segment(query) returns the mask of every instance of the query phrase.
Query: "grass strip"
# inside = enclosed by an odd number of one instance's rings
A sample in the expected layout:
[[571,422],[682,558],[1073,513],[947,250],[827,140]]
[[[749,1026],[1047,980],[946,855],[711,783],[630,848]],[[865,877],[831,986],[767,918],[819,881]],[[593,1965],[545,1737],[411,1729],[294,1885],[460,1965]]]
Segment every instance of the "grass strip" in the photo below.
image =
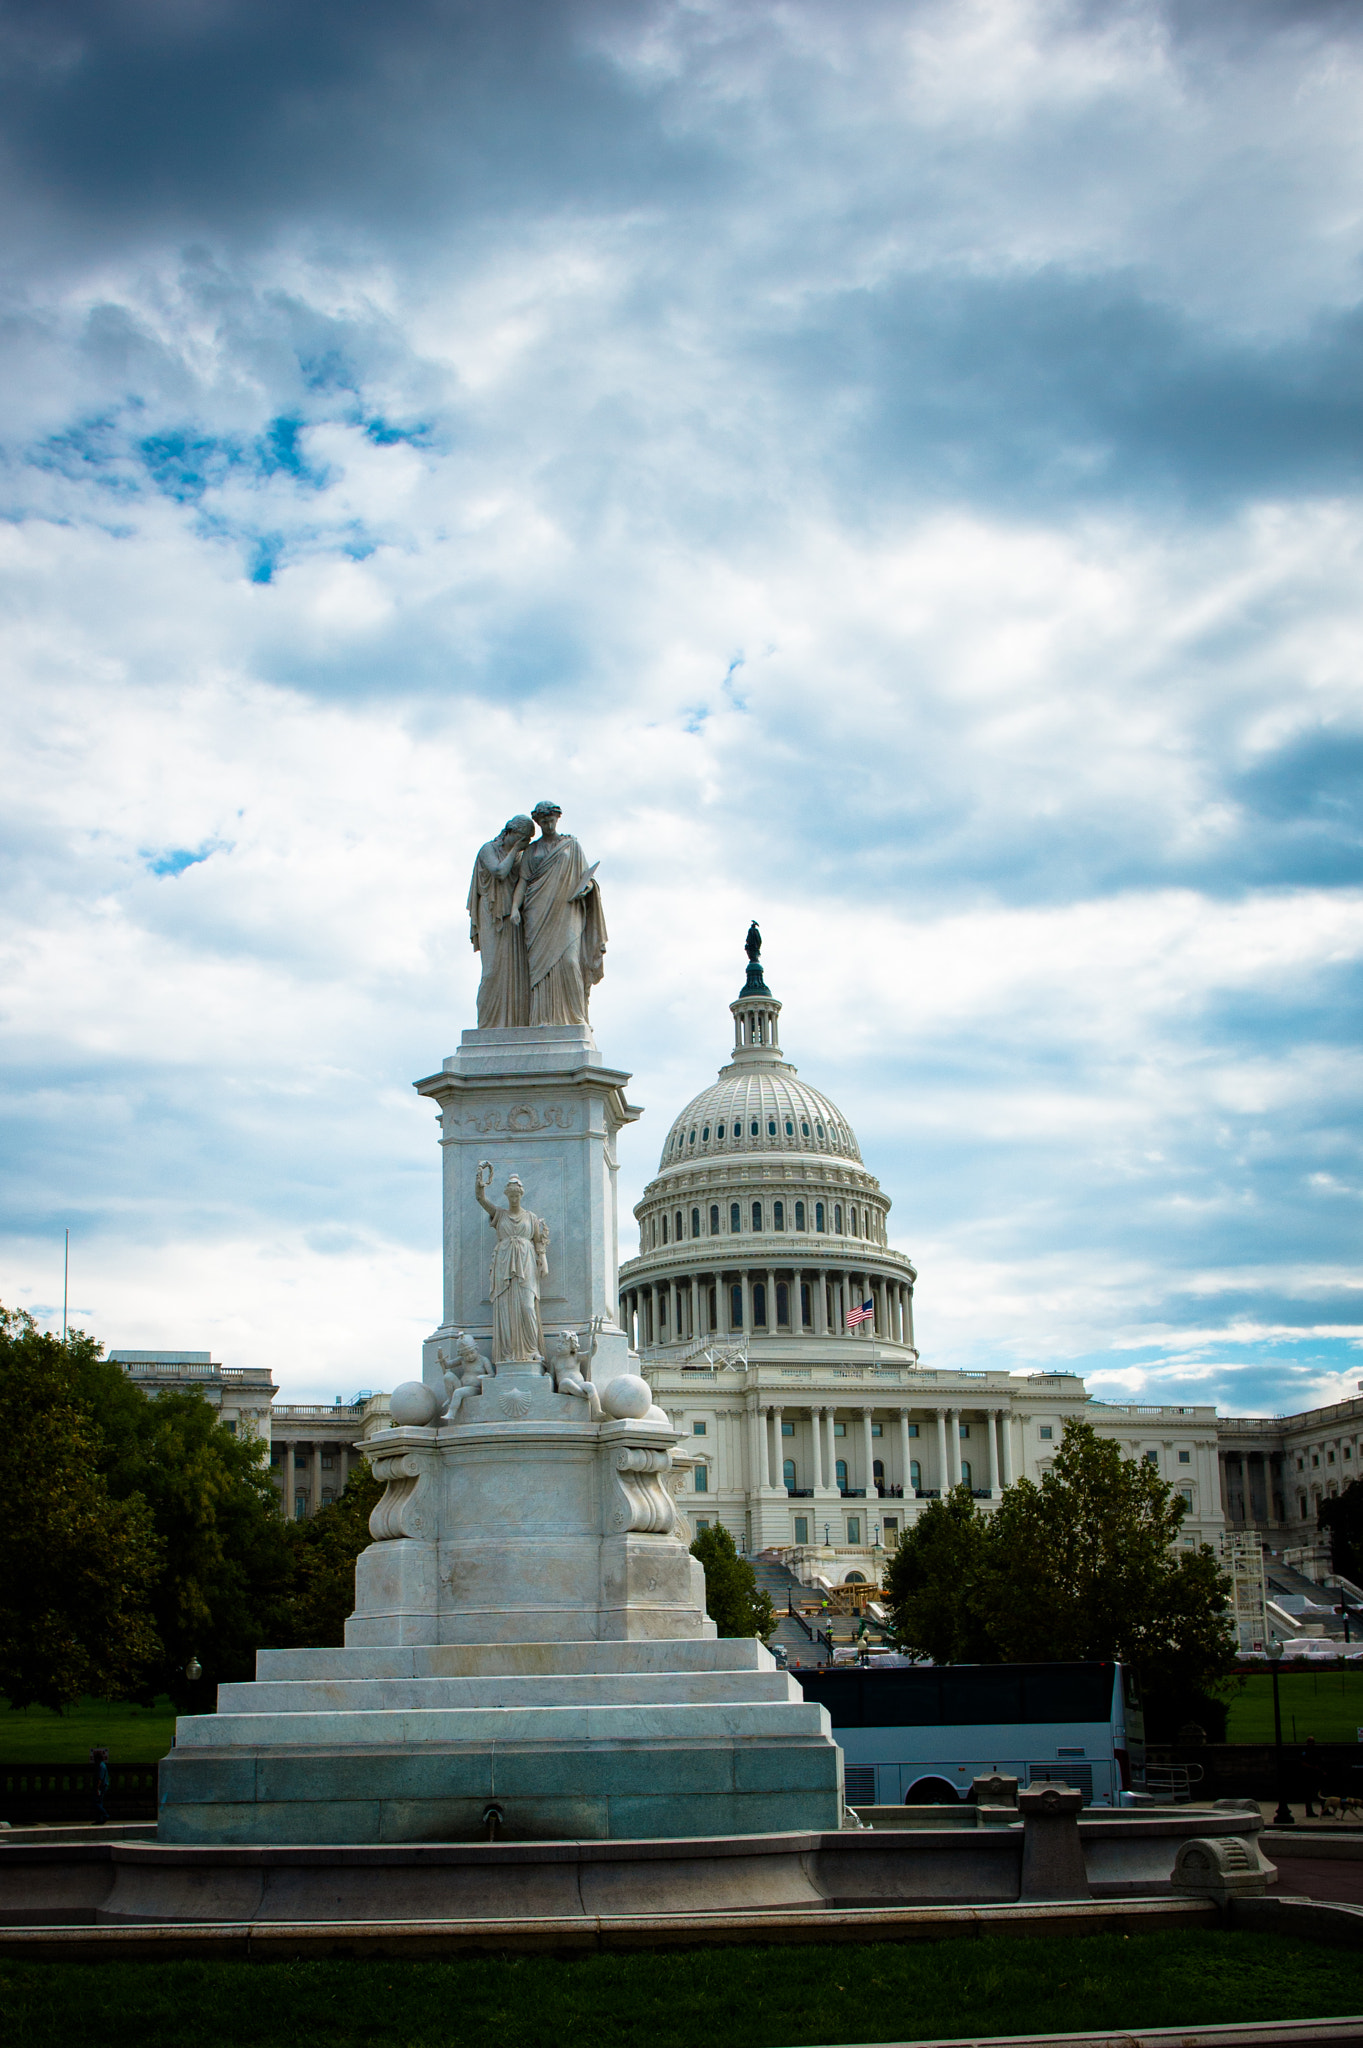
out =
[[[1363,1669],[1337,1669],[1328,1671],[1280,1673],[1279,1682],[1284,1743],[1303,1743],[1309,1735],[1319,1743],[1356,1743],[1363,1720]],[[1230,1742],[1272,1742],[1274,1738],[1271,1676],[1257,1673],[1247,1677],[1229,1703],[1227,1737]]]
[[1210,1930],[1162,1934],[722,1950],[580,1957],[467,1957],[444,1962],[362,1961],[0,1964],[0,2036],[24,2048],[68,2048],[71,2041],[99,2041],[102,2048],[245,2048],[384,2048],[542,2048],[547,2034],[561,2048],[798,2048],[813,2044],[1333,2017],[1363,2012],[1363,1953],[1321,1947],[1280,1936]]
[[85,1699],[60,1714],[38,1707],[19,1711],[0,1701],[0,1765],[16,1762],[59,1765],[87,1764],[91,1746],[107,1745],[113,1765],[138,1765],[156,1762],[169,1751],[175,1723],[175,1709],[167,1696],[161,1696],[151,1708]]

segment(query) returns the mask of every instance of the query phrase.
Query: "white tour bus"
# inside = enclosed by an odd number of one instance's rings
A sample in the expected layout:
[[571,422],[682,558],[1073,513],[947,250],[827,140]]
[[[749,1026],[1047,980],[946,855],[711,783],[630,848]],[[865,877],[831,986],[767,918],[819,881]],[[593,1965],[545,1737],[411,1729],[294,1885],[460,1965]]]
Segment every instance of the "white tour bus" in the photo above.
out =
[[1085,1793],[1086,1804],[1118,1805],[1121,1792],[1145,1788],[1144,1721],[1134,1671],[1114,1663],[1079,1663],[870,1667],[826,1666],[793,1668],[806,1697],[828,1707],[835,1738],[845,1752],[846,1797],[850,1806],[949,1803],[969,1796],[973,1777],[996,1770],[1017,1777],[1023,1786],[1040,1779],[1061,1780]]

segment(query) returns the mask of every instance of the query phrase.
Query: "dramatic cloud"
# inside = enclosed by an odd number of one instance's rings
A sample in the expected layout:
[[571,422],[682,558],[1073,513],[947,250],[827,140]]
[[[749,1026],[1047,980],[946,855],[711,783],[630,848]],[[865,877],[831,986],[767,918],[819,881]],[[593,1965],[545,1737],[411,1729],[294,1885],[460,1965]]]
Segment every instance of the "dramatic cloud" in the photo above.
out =
[[1362,1368],[1359,986],[1363,979],[1363,26],[1338,5],[950,0],[629,5],[78,3],[0,7],[0,156],[10,253],[0,305],[0,742],[4,749],[0,1298],[59,1313],[61,1230],[71,1224],[76,1318],[122,1345],[209,1344],[229,1362],[266,1362],[299,1398],[403,1378],[438,1310],[439,1173],[430,1113],[409,1094],[470,1020],[475,974],[461,912],[473,849],[508,812],[553,793],[601,866],[612,939],[596,1032],[649,1114],[621,1145],[626,1197],[638,1196],[672,1116],[723,1058],[747,917],[761,915],[787,1052],[848,1111],[920,1272],[919,1338],[933,1362],[1071,1363],[1099,1391],[1283,1409],[1351,1389]]

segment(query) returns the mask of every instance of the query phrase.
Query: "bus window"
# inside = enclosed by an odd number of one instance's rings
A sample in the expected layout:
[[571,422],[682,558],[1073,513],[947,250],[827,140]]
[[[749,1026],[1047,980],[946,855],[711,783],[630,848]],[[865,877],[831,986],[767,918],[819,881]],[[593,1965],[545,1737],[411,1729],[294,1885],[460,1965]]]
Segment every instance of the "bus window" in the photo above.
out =
[[950,1725],[975,1725],[1018,1722],[1023,1718],[1022,1675],[1010,1667],[953,1666],[941,1671],[941,1720]]
[[1113,1667],[1109,1664],[1076,1665],[1033,1666],[1026,1672],[1024,1688],[1025,1710],[1022,1718],[1031,1723],[1054,1722],[1107,1722],[1112,1710]]

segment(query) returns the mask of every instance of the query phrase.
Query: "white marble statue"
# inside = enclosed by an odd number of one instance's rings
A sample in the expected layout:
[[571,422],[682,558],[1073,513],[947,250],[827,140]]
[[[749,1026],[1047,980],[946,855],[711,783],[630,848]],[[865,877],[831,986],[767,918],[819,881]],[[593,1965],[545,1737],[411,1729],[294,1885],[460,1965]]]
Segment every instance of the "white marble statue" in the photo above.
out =
[[591,1421],[601,1421],[602,1410],[599,1392],[588,1376],[592,1359],[596,1354],[602,1318],[596,1317],[587,1334],[590,1341],[585,1347],[577,1331],[568,1329],[547,1340],[546,1356],[556,1392],[575,1396],[587,1402]]
[[474,1340],[466,1331],[456,1338],[453,1359],[442,1349],[437,1352],[446,1389],[446,1401],[439,1418],[450,1423],[455,1419],[464,1400],[479,1392],[481,1377],[491,1374],[492,1368],[487,1358],[480,1353]]
[[499,835],[480,848],[474,866],[468,900],[471,944],[480,953],[482,970],[477,999],[478,1029],[525,1027],[530,1021],[530,985],[525,934],[518,904],[512,909],[520,886],[522,858],[533,837],[535,828],[530,817],[519,815],[509,819]]
[[490,1292],[493,1314],[492,1365],[541,1362],[543,1355],[543,1335],[540,1314],[540,1280],[548,1274],[548,1227],[542,1219],[523,1207],[524,1188],[518,1177],[512,1174],[505,1187],[506,1207],[499,1207],[489,1202],[485,1191],[493,1176],[492,1163],[481,1161],[475,1176],[475,1194],[497,1236],[491,1265]]
[[586,1025],[590,990],[602,977],[607,938],[595,864],[589,867],[577,839],[558,833],[559,806],[541,801],[532,813],[542,835],[522,855],[510,913],[511,923],[523,922],[530,980],[529,1022],[533,1025]]

